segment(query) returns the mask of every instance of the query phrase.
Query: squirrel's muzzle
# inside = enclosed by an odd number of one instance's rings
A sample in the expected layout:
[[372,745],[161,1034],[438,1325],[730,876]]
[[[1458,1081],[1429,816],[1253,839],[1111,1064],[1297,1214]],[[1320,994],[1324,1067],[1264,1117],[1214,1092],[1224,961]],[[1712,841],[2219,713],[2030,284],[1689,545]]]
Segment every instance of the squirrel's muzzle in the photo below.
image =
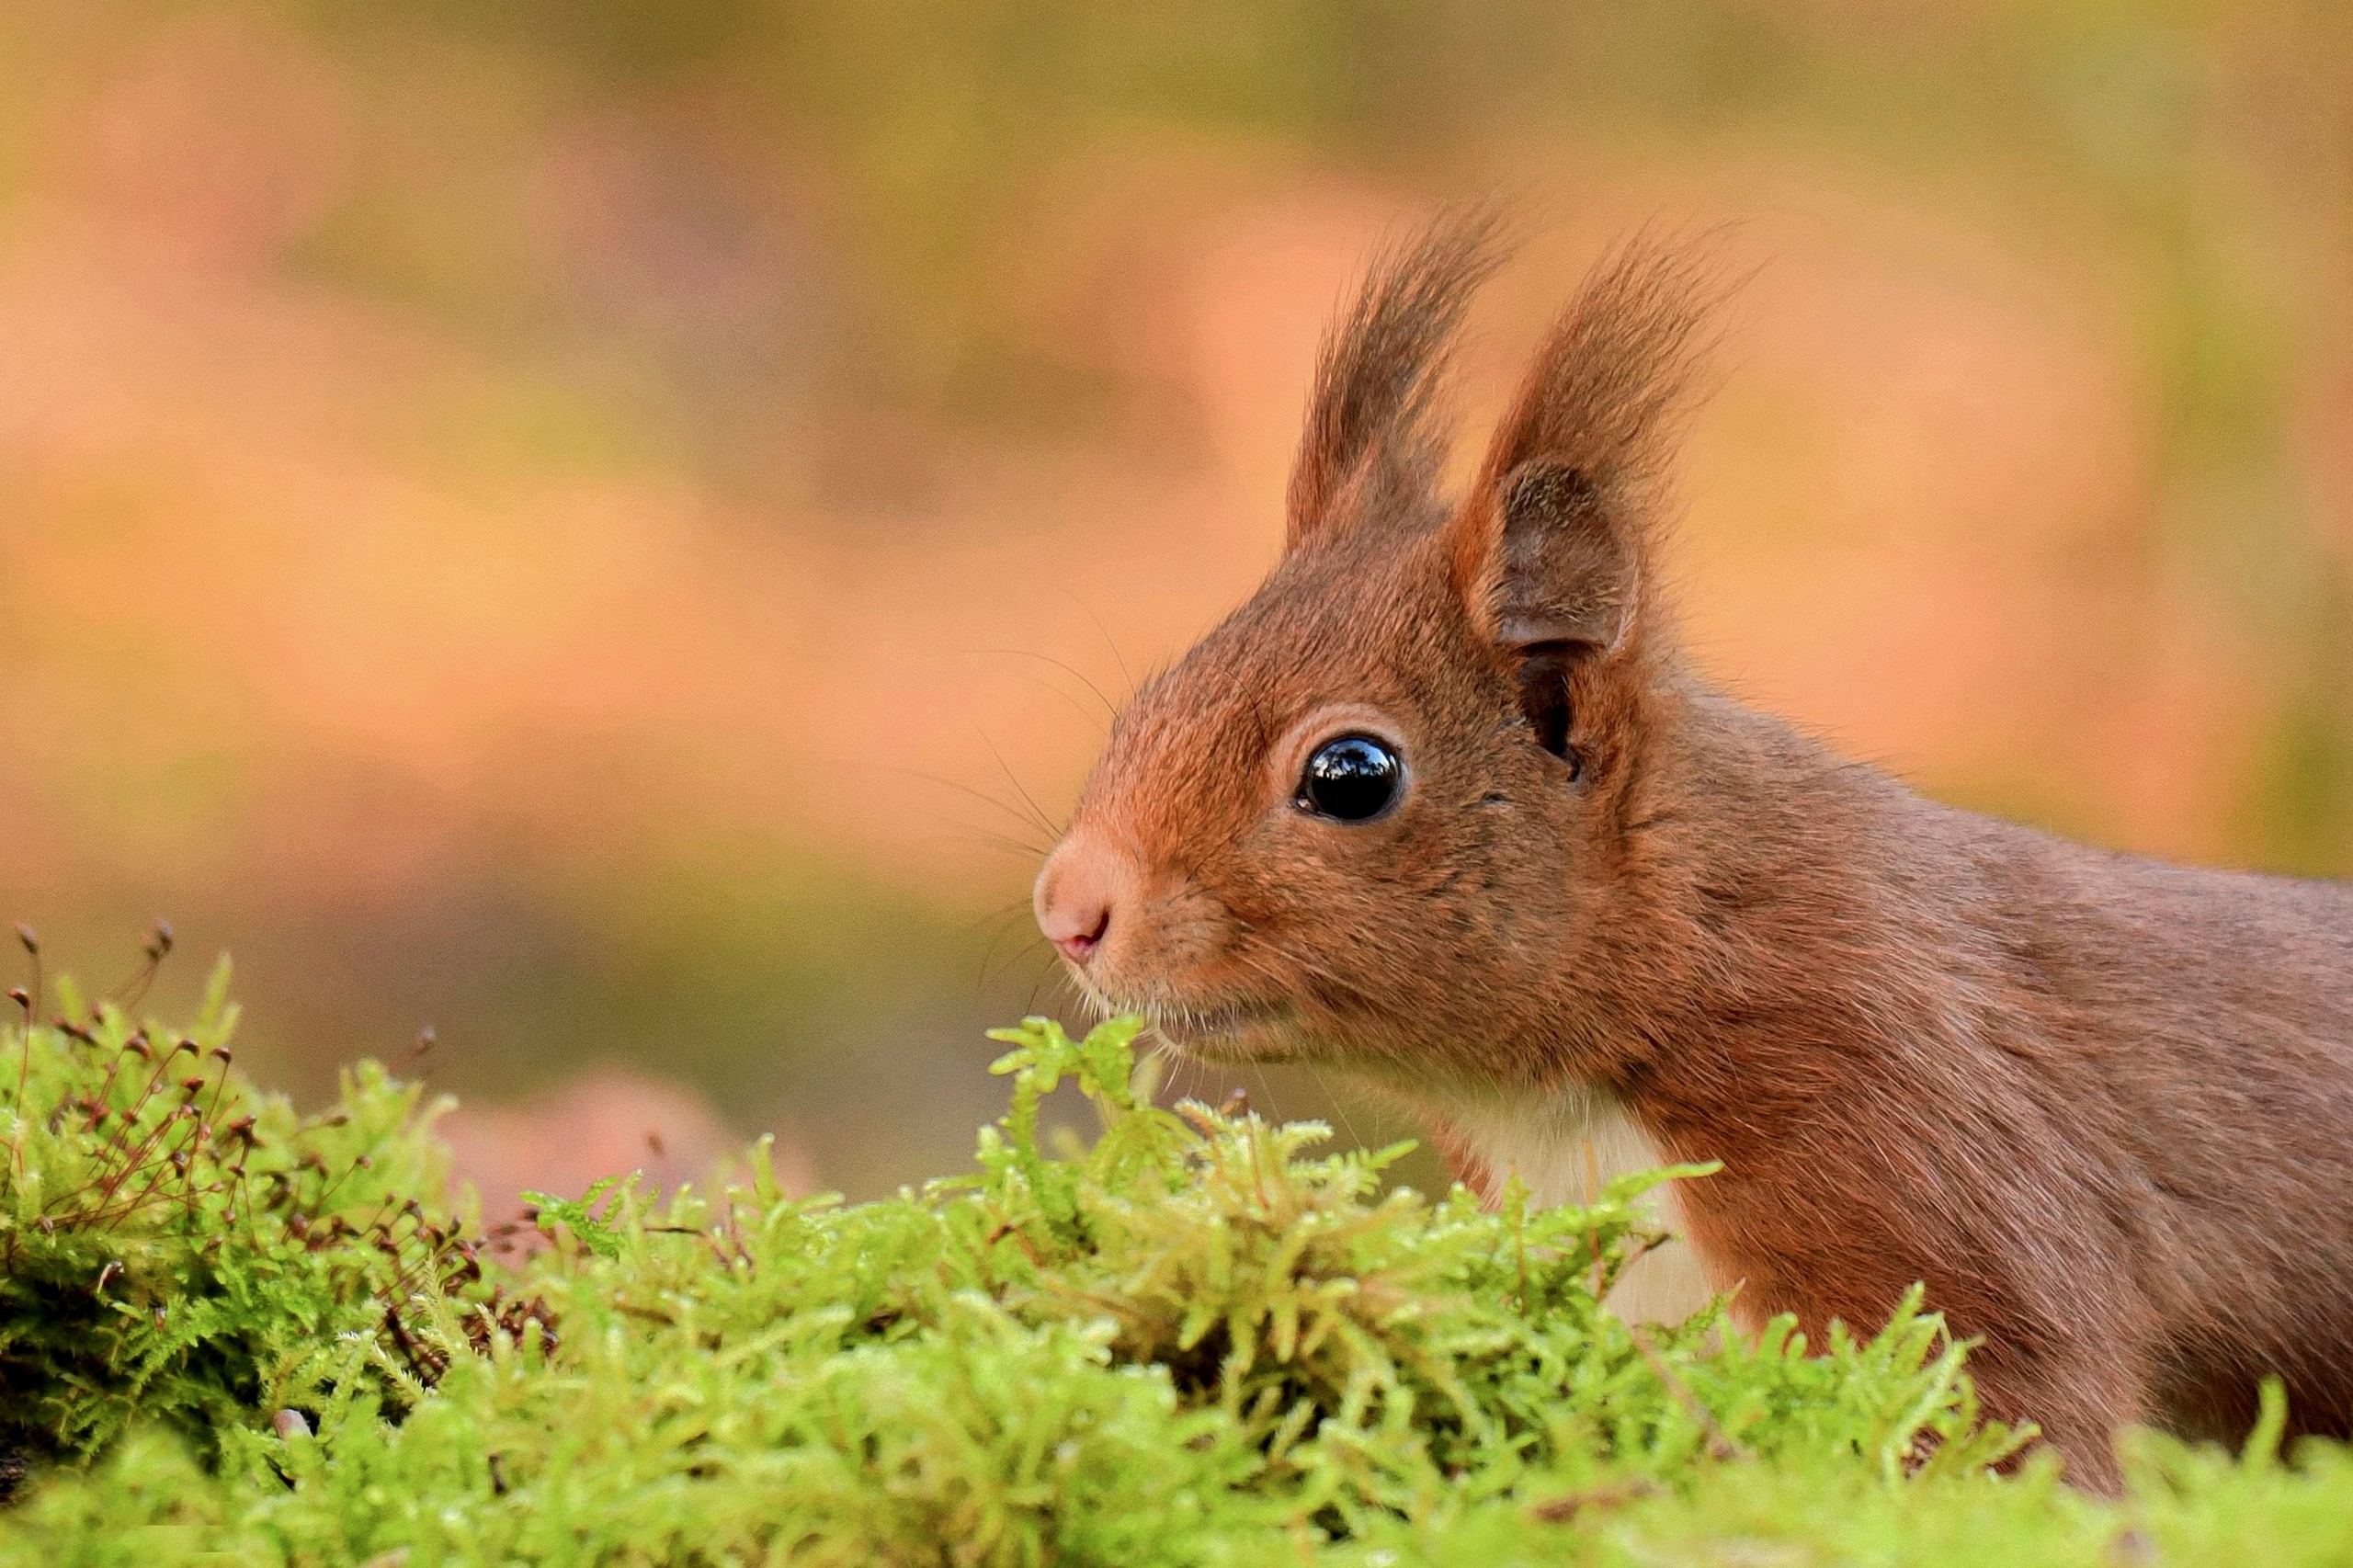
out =
[[1073,964],[1085,968],[1109,937],[1134,885],[1134,878],[1123,857],[1096,835],[1080,830],[1065,837],[1049,857],[1034,888],[1033,905],[1039,928]]

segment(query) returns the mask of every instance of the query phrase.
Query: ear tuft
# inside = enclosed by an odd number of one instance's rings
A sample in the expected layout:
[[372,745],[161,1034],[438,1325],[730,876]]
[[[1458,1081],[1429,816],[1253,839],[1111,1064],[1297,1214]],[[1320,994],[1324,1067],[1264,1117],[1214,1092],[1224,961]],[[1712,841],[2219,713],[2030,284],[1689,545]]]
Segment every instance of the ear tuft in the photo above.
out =
[[1604,651],[1620,642],[1636,617],[1674,416],[1688,392],[1711,308],[1723,290],[1707,246],[1677,245],[1646,233],[1637,235],[1597,267],[1539,352],[1526,381],[1493,439],[1479,482],[1456,523],[1455,567],[1459,588],[1502,645],[1518,651],[1549,643]]
[[1421,512],[1433,495],[1446,433],[1437,410],[1448,352],[1472,296],[1500,262],[1504,224],[1496,207],[1483,205],[1443,215],[1376,258],[1351,309],[1326,334],[1289,494],[1286,550],[1293,551],[1357,517],[1382,511]]

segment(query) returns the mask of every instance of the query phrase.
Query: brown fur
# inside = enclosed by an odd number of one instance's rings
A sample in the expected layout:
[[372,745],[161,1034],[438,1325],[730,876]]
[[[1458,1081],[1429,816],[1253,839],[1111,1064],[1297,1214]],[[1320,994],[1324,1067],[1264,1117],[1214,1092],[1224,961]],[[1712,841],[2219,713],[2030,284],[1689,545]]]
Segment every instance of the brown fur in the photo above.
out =
[[[1148,1011],[1182,1047],[1215,1060],[1306,1060],[1343,1068],[1429,1109],[1468,1165],[1484,1157],[1452,1124],[1455,1108],[1614,1103],[1670,1158],[1724,1165],[1678,1195],[1692,1244],[1747,1323],[1790,1312],[1817,1340],[1833,1319],[1874,1328],[1915,1279],[1958,1334],[1984,1340],[1972,1365],[1991,1415],[2039,1422],[2086,1485],[2112,1485],[2111,1429],[2131,1420],[2225,1437],[2246,1426],[2262,1376],[2283,1378],[2299,1429],[2345,1434],[2353,1416],[2353,902],[2345,886],[2179,869],[2085,848],[1932,803],[1710,689],[1678,655],[1656,585],[1657,480],[1700,319],[1697,268],[1639,242],[1600,267],[1544,347],[1469,496],[1451,508],[1435,493],[1431,391],[1464,295],[1490,268],[1486,227],[1438,227],[1382,266],[1327,349],[1291,496],[1290,548],[1264,587],[1124,711],[1038,891],[1041,921],[1100,903],[1099,942],[1074,969],[1102,1006]],[[1337,824],[1291,804],[1302,759],[1317,741],[1355,729],[1400,744],[1410,781],[1398,808],[1371,824]],[[1566,748],[1538,744],[1565,699]]]

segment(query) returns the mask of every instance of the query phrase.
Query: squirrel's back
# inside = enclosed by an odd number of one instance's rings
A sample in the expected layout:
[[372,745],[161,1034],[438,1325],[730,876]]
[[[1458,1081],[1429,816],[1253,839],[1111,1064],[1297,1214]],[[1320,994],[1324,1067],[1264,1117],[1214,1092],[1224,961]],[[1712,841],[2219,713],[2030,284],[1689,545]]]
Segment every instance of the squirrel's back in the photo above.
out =
[[[1849,1277],[1916,1271],[1951,1304],[2008,1272],[1986,1310],[2019,1340],[2098,1330],[2137,1346],[2144,1417],[2217,1437],[2243,1430],[2265,1371],[2286,1377],[2302,1426],[2343,1433],[2353,1422],[2353,1206],[2339,1198],[2353,1187],[2353,889],[2340,883],[2187,868],[2075,844],[1920,798],[1871,768],[1840,763],[1785,724],[1687,685],[1649,811],[1679,842],[1647,863],[1677,891],[1633,902],[1676,914],[1666,942],[1715,958],[1677,971],[1678,998],[1645,997],[1629,1010],[1673,1012],[1675,1034],[1623,1100],[1677,1159],[1709,1151],[1736,1175],[1741,1143],[1806,1223],[1857,1231],[1859,1249],[1796,1244],[1780,1222],[1718,1224],[1713,1274],[1747,1282],[1749,1313],[1805,1309]],[[1856,1181],[1878,1185],[1900,1221],[1856,1228]],[[1703,1231],[1716,1188],[1687,1183],[1686,1206]],[[1756,1255],[1811,1255],[1810,1278]],[[1790,1149],[1813,1153],[1819,1174],[1784,1169]]]

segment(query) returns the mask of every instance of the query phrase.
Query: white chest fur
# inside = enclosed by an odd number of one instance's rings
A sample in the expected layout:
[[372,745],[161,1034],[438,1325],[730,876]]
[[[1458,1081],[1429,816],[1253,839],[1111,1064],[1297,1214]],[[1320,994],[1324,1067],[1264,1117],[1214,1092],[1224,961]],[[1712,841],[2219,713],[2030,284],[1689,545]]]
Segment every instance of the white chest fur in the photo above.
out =
[[[1650,1139],[1613,1099],[1597,1092],[1571,1093],[1529,1104],[1456,1103],[1445,1114],[1499,1181],[1517,1175],[1540,1206],[1586,1202],[1613,1176],[1667,1164]],[[1711,1292],[1695,1251],[1679,1237],[1654,1250],[1626,1270],[1609,1295],[1608,1305],[1626,1322],[1678,1321],[1705,1305]],[[1644,1199],[1663,1230],[1680,1231],[1681,1220],[1674,1182],[1653,1189]]]

